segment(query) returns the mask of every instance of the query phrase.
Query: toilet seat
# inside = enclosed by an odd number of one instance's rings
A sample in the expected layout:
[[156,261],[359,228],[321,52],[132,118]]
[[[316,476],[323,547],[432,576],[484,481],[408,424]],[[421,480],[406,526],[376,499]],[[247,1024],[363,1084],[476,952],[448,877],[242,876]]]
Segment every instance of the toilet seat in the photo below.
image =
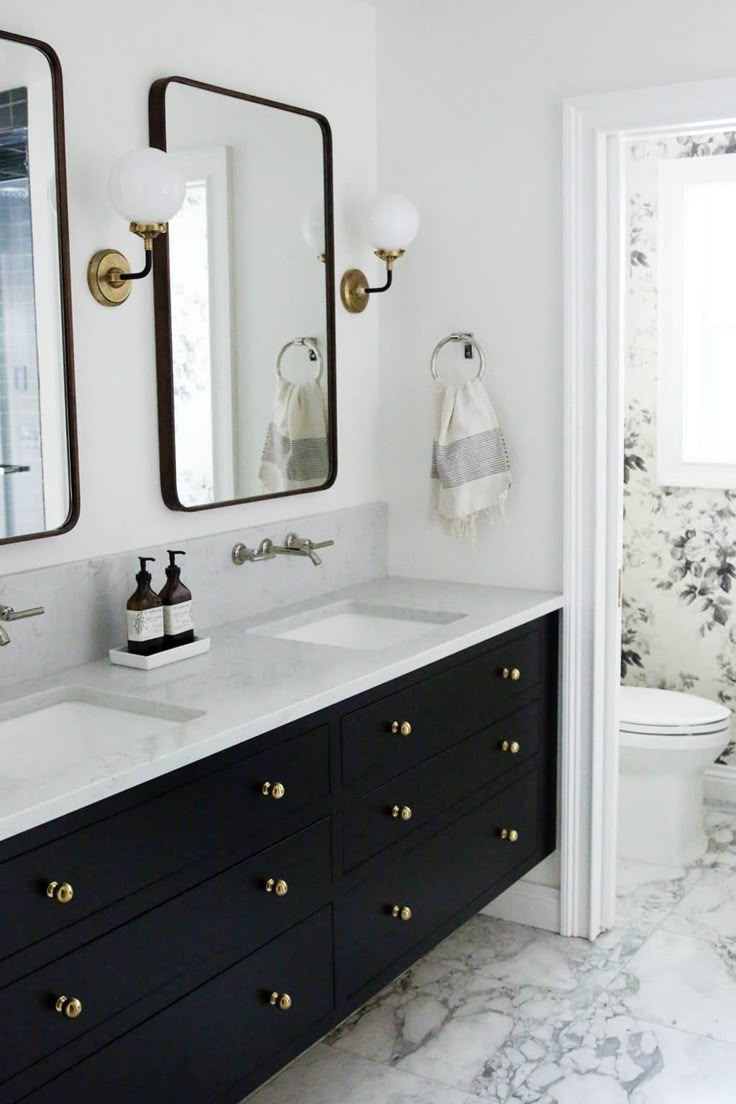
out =
[[620,716],[619,725],[622,742],[630,746],[653,746],[652,740],[661,745],[663,741],[688,745],[699,744],[708,745],[707,737],[725,733],[729,727],[731,714],[729,709],[721,704],[687,693],[640,687],[621,687],[619,699]]

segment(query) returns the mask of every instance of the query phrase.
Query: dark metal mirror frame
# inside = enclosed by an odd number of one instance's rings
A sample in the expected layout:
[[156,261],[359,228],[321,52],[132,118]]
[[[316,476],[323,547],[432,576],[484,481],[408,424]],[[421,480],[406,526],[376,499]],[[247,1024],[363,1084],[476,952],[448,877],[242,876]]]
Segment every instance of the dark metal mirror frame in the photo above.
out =
[[325,116],[305,109],[183,77],[173,76],[154,81],[149,92],[149,133],[151,146],[167,150],[165,98],[169,84],[181,84],[310,118],[318,124],[322,132],[325,218],[325,283],[327,327],[327,371],[329,472],[326,482],[321,486],[186,506],[179,500],[176,475],[175,415],[173,384],[173,354],[171,328],[168,236],[162,234],[153,242],[155,327],[156,343],[160,474],[162,495],[167,507],[172,510],[192,512],[269,499],[320,492],[332,486],[337,478],[337,406],[336,373],[334,229],[333,169],[331,128]]
[[58,56],[48,44],[39,40],[9,32],[0,31],[0,39],[29,46],[41,52],[49,63],[52,81],[56,178],[57,224],[59,260],[61,322],[67,425],[69,492],[70,499],[68,516],[62,525],[54,529],[0,538],[0,545],[60,535],[72,529],[79,519],[80,503],[78,441],[74,368],[69,236],[67,200],[67,185],[62,71]]

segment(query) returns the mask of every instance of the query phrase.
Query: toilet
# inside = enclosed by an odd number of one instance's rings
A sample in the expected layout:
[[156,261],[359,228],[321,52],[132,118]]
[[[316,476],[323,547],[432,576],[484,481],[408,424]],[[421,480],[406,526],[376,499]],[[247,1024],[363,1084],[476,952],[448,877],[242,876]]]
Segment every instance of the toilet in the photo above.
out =
[[691,694],[650,688],[621,686],[619,703],[620,765],[619,788],[618,850],[620,858],[661,865],[683,865],[703,854],[707,845],[704,831],[703,790],[704,773],[728,744],[731,712],[723,705]]

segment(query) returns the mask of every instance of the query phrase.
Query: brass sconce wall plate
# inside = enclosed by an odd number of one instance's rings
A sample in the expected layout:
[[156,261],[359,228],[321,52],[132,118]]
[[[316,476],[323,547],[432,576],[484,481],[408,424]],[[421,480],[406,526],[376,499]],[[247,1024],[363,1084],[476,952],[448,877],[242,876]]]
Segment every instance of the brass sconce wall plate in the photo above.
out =
[[97,302],[105,306],[117,306],[126,301],[130,294],[133,286],[131,282],[120,280],[120,274],[129,274],[131,265],[123,254],[115,250],[105,249],[95,253],[88,264],[87,275],[89,289]]
[[362,313],[368,305],[369,298],[368,289],[368,281],[364,273],[359,269],[354,268],[346,271],[342,278],[340,288],[341,299],[344,306],[349,313]]

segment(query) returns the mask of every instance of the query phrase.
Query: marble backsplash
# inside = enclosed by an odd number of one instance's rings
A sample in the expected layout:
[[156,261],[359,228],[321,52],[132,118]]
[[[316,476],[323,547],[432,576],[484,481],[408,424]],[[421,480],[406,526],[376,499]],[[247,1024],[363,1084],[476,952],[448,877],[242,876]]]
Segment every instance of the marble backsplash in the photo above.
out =
[[[242,529],[176,543],[187,555],[181,562],[183,580],[192,591],[195,632],[387,575],[387,506],[380,502]],[[125,642],[125,606],[135,587],[135,575],[138,570],[137,551],[107,556],[0,577],[0,602],[20,608],[44,605],[45,615],[7,625],[12,644],[0,650],[0,688],[25,679],[47,675],[104,656],[109,648]],[[259,563],[234,566],[231,557],[232,546],[239,540],[254,548],[266,536],[280,543],[291,529],[316,541],[334,539],[336,544],[320,553],[323,565],[315,568],[307,558],[281,557]],[[153,587],[159,591],[165,582],[164,568],[168,562],[165,548],[140,548],[140,554],[157,556],[153,565]]]

